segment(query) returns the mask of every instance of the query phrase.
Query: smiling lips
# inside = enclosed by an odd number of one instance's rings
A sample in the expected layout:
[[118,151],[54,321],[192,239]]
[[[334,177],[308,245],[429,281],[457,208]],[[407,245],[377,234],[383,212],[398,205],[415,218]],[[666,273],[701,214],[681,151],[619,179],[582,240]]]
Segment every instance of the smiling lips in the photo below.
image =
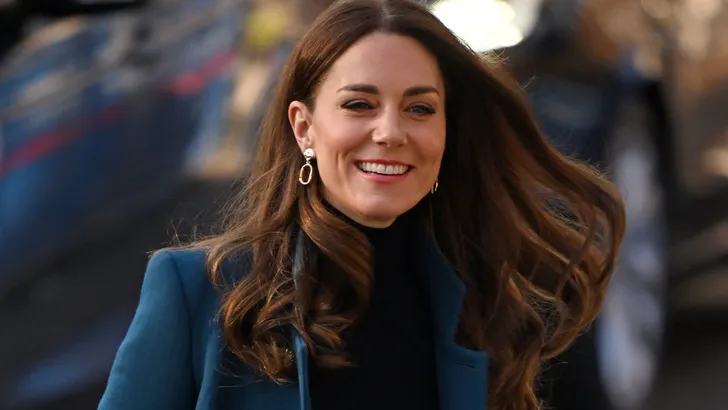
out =
[[396,182],[405,178],[412,168],[410,165],[396,161],[374,160],[365,160],[356,162],[357,166],[364,174],[375,182],[386,183]]
[[411,166],[405,163],[387,160],[363,160],[361,161],[357,161],[357,165],[359,169],[365,172],[383,175],[404,175],[410,170]]

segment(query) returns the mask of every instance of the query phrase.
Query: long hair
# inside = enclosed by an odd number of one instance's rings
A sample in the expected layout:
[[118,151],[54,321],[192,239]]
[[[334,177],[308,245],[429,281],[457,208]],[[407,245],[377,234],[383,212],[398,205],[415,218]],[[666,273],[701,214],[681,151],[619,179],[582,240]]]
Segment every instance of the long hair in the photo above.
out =
[[[549,145],[535,121],[520,87],[499,69],[496,59],[485,59],[470,50],[423,6],[409,0],[344,0],[329,7],[299,41],[288,62],[262,128],[261,138],[247,186],[229,206],[224,233],[205,241],[212,282],[222,290],[221,323],[227,344],[242,362],[275,382],[291,381],[295,374],[286,329],[293,326],[303,337],[317,366],[336,367],[350,365],[342,340],[342,331],[357,321],[368,306],[373,282],[371,248],[363,234],[328,211],[320,196],[321,183],[316,174],[308,187],[298,184],[299,170],[304,162],[286,115],[290,103],[298,99],[313,109],[317,88],[334,62],[361,37],[380,31],[416,38],[436,59],[446,84],[447,141],[436,195],[427,196],[414,208],[467,288],[456,341],[467,348],[488,351],[490,358],[489,408],[499,410],[536,410],[541,406],[534,392],[541,363],[561,352],[595,319],[601,305],[625,225],[623,206],[615,187],[595,170],[562,155]],[[252,252],[251,271],[236,283],[228,284],[221,272],[224,260],[246,252]],[[299,231],[303,236],[301,276],[294,284],[293,253]]]

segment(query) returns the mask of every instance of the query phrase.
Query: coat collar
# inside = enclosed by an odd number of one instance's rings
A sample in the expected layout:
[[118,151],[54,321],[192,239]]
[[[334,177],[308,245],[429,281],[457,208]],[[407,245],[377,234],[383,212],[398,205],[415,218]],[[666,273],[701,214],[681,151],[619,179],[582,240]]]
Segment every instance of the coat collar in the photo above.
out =
[[[448,262],[431,234],[423,227],[418,226],[414,233],[410,252],[414,256],[415,268],[425,284],[430,302],[435,334],[436,357],[440,406],[441,410],[482,410],[486,408],[487,396],[487,374],[489,360],[488,353],[466,349],[454,342],[459,323],[466,290],[465,285]],[[308,388],[308,351],[302,337],[292,328],[299,384],[300,410],[312,410]],[[294,282],[298,284],[303,265],[303,255],[304,235],[302,231],[298,233],[294,261]]]

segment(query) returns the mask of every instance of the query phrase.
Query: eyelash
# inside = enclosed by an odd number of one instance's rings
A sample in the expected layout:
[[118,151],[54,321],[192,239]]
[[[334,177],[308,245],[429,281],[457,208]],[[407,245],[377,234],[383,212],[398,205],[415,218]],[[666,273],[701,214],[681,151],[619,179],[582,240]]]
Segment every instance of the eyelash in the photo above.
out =
[[[358,111],[373,108],[370,104],[365,101],[353,101],[343,105],[343,108],[350,110]],[[410,110],[417,109],[422,111],[412,111],[418,115],[431,115],[435,113],[434,108],[424,104],[417,104],[409,108]]]
[[359,101],[355,101],[349,102],[343,105],[343,108],[351,110],[357,110],[355,111],[366,109],[371,109],[372,107],[370,104],[365,101],[357,100]]
[[418,104],[413,106],[409,109],[420,109],[423,111],[421,112],[415,112],[416,114],[421,115],[431,115],[435,114],[435,109],[427,105],[422,104]]

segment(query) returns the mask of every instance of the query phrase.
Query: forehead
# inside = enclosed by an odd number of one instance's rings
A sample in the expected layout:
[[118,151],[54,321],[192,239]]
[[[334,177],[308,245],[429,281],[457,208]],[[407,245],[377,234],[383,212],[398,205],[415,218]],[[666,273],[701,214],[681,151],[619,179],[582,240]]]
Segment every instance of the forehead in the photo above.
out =
[[436,87],[443,92],[443,82],[437,61],[433,55],[415,39],[400,35],[380,33],[375,33],[364,37],[351,46],[334,64],[321,88],[338,88],[351,84],[371,84],[383,89],[406,89],[412,86],[420,86],[427,85]]

